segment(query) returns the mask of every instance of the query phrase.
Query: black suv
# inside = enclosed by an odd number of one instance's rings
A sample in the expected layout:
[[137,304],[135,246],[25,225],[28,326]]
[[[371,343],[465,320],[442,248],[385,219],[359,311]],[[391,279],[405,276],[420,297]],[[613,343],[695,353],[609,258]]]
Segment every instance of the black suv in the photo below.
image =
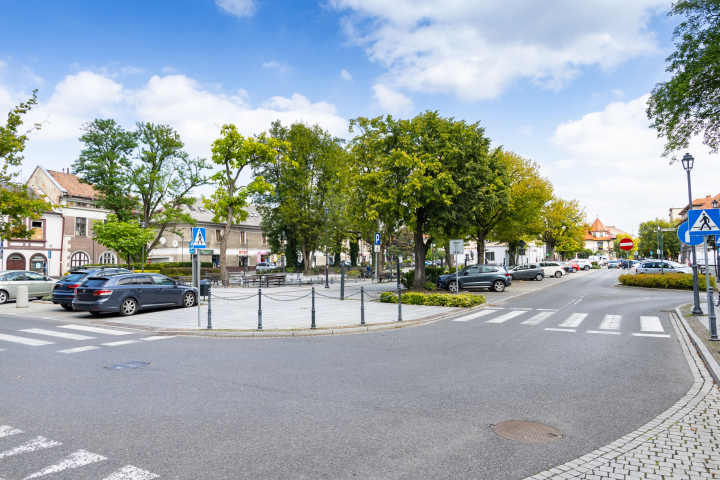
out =
[[66,310],[72,310],[72,302],[75,297],[75,289],[81,285],[84,280],[91,276],[100,275],[104,276],[133,273],[133,271],[127,269],[114,267],[112,268],[101,268],[75,269],[73,270],[55,284],[51,297],[53,303],[58,304]]
[[[461,289],[466,288],[488,288],[497,292],[502,292],[505,288],[511,284],[511,278],[503,266],[493,265],[471,265],[460,270],[457,275]],[[457,290],[456,277],[456,273],[439,276],[436,283],[438,287],[455,292]]]

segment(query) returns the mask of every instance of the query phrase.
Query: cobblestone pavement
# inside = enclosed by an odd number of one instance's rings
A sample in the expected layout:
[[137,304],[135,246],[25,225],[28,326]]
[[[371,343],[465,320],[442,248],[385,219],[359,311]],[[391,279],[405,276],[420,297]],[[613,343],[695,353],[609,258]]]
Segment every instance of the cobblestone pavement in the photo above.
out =
[[620,479],[631,480],[640,478],[653,479],[691,479],[720,478],[720,430],[720,392],[676,316],[671,313],[671,319],[694,378],[694,384],[687,394],[672,407],[647,424],[610,444],[572,461],[532,476],[525,480],[558,479]]

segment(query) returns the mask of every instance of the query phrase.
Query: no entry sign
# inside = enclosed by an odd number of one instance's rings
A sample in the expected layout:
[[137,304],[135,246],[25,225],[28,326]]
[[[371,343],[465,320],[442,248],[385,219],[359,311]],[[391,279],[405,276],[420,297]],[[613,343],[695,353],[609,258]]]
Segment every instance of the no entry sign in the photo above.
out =
[[619,245],[621,249],[627,251],[631,250],[634,247],[634,243],[632,239],[629,238],[625,238],[620,241]]

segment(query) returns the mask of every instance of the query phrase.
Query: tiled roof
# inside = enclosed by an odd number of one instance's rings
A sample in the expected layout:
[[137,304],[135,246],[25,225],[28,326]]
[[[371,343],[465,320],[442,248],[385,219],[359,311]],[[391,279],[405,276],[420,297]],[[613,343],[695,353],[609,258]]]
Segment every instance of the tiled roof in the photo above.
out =
[[[201,198],[196,198],[194,204],[191,208],[187,206],[182,206],[182,211],[185,213],[189,213],[192,218],[198,222],[203,223],[215,223],[213,220],[214,214],[204,206]],[[249,215],[246,221],[241,223],[241,225],[254,226],[260,226],[261,216],[255,205],[249,205],[246,209]]]
[[[711,204],[713,199],[717,199],[720,203],[720,194],[713,196],[707,195],[703,198],[698,198],[693,200],[692,204],[694,208],[711,208]],[[687,213],[688,207],[687,205],[677,214],[680,216],[685,217]]]
[[602,222],[597,217],[595,221],[592,225],[590,230],[594,232],[597,231],[606,231],[606,229]]
[[69,196],[86,198],[94,200],[99,198],[100,194],[91,184],[81,183],[79,177],[73,174],[48,170],[57,183],[61,185],[67,192]]

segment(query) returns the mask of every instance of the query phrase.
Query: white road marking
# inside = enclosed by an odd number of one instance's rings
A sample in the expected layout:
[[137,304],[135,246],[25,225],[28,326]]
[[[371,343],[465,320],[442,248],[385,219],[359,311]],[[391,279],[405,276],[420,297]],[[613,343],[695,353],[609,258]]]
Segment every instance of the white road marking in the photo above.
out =
[[534,310],[531,308],[525,308],[515,307],[511,307],[510,310],[526,310],[524,311]]
[[[496,310],[485,309],[487,310],[482,310],[477,312],[470,315],[465,316],[461,318],[454,319],[451,321],[460,322],[465,322],[478,318],[489,315],[496,312]],[[152,338],[156,338],[154,337],[150,337],[147,339]]]
[[546,328],[543,330],[549,331],[553,331],[566,332],[575,333],[576,331],[577,330],[573,329],[555,328]]
[[588,330],[587,333],[596,334],[604,334],[619,335],[622,334],[618,331],[610,331],[604,330],[606,331],[600,331]]
[[5,351],[7,350],[5,349],[0,349],[0,352]]
[[140,469],[131,465],[128,465],[114,472],[103,480],[149,480],[154,479],[159,477],[159,475]]
[[622,317],[621,315],[606,315],[600,325],[600,330],[619,330]]
[[75,353],[92,350],[97,349],[101,348],[100,347],[94,346],[83,346],[85,347],[80,347],[58,351],[58,353],[66,353],[70,354],[71,353]]
[[642,333],[633,333],[634,336],[649,337],[667,338],[671,338],[671,335],[665,334],[660,334]]
[[174,338],[175,336],[176,335],[170,336],[164,336],[160,336],[145,337],[141,339],[144,341],[151,341],[165,339]]
[[554,312],[558,310],[556,309],[543,309],[539,308],[535,310],[542,311],[549,311]]
[[39,436],[22,445],[2,452],[0,452],[0,459],[11,456],[54,447],[62,445],[62,443],[46,439],[45,437]]
[[88,340],[96,338],[89,336],[76,334],[61,332],[36,328],[32,329],[19,330],[22,332],[31,333],[42,335],[52,336],[66,339],[77,340]]
[[137,340],[127,340],[125,341],[120,341],[116,342],[104,343],[101,345],[108,346],[117,346],[135,343],[139,343],[141,341]]
[[119,335],[129,335],[134,332],[127,332],[102,328],[70,324],[70,325],[59,326],[59,328],[64,328],[83,331],[93,332],[98,334]]
[[558,327],[573,328],[577,328],[584,320],[588,315],[584,313],[573,313],[562,323]]
[[650,316],[640,316],[641,326],[641,331],[646,332],[664,332],[660,319],[658,317]]
[[23,433],[23,431],[9,426],[0,426],[0,438],[17,434]]
[[512,311],[486,322],[487,323],[502,323],[525,313],[527,312],[525,311]]
[[521,324],[532,325],[538,325],[551,316],[556,312],[552,311],[544,311],[521,323]]
[[24,480],[32,479],[59,472],[68,469],[72,469],[87,465],[101,461],[107,460],[107,458],[84,450],[79,450],[68,455],[66,459],[54,465],[49,466],[39,472],[27,476]]
[[9,342],[18,343],[30,346],[40,346],[53,344],[55,342],[52,342],[23,337],[16,336],[4,334],[0,334],[0,340],[8,341]]

